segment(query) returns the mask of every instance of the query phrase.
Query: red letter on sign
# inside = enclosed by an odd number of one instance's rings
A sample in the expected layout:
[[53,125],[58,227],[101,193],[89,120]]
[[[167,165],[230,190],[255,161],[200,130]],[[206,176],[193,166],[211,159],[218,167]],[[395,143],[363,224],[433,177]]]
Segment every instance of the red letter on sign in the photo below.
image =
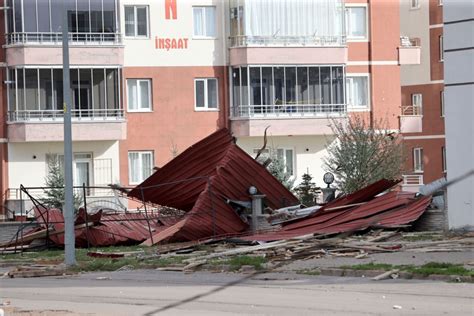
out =
[[177,0],[165,0],[165,15],[167,20],[172,19],[176,20],[177,18]]

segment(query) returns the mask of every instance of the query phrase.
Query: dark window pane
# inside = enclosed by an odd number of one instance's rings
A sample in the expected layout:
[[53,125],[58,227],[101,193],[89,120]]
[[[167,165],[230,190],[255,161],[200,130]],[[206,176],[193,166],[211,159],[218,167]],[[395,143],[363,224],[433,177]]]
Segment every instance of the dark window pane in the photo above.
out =
[[147,19],[148,19],[147,14],[147,8],[145,7],[137,7],[137,35],[140,36],[148,36],[148,33],[147,28],[148,24]]
[[17,32],[18,33],[23,32],[22,23],[22,9],[21,0],[14,0],[14,8],[15,26],[15,32]]
[[260,67],[250,67],[250,99],[251,105],[261,105],[262,103],[261,96],[261,92],[260,71]]
[[298,103],[301,104],[308,104],[308,68],[306,67],[298,67],[297,70],[298,93]]
[[62,69],[53,69],[53,97],[54,105],[55,109],[59,110],[63,109],[63,73]]
[[117,70],[112,69],[106,69],[107,83],[106,87],[107,91],[107,108],[110,109],[114,109],[119,108],[118,103],[117,93],[118,89],[118,80],[117,76],[118,74]]
[[215,109],[217,109],[218,101],[217,102],[218,96],[218,92],[217,79],[208,79],[207,83],[208,85],[208,108]]
[[321,104],[331,104],[331,78],[330,67],[322,67],[320,68],[321,80],[322,94],[321,98],[322,100]]
[[196,102],[196,107],[203,108],[204,108],[205,104],[204,99],[205,97],[204,80],[196,80],[195,83],[195,89],[196,99],[195,104]]
[[232,89],[233,97],[233,106],[236,107],[240,105],[240,68],[233,68],[232,75],[233,91]]
[[80,86],[78,75],[78,69],[70,69],[70,76],[71,94],[73,109],[78,110],[80,106],[81,102],[80,98],[81,96],[79,88]]
[[36,5],[35,1],[24,1],[23,4],[24,18],[24,22],[25,32],[37,32],[37,28],[36,9]]
[[17,94],[18,100],[18,110],[25,110],[25,100],[24,95],[25,97],[24,82],[24,69],[20,69],[17,69],[17,86],[18,90]]
[[13,0],[7,0],[6,3],[7,7],[11,8],[11,9],[6,11],[7,13],[7,33],[13,33],[14,31],[14,26],[13,28],[14,22],[14,12],[12,8],[13,8]]
[[286,104],[296,104],[296,68],[294,67],[286,67],[285,69],[286,81]]
[[105,88],[104,69],[93,69],[93,91],[94,105],[94,109],[104,109],[105,107]]
[[116,22],[115,1],[113,0],[103,0],[104,20],[104,32],[107,33],[115,33],[116,29]]
[[49,0],[37,0],[38,14],[38,32],[50,32],[50,13]]
[[27,110],[37,110],[39,109],[38,104],[38,74],[37,69],[25,69],[25,88],[26,102],[25,100]]
[[41,69],[39,70],[40,80],[40,109],[43,110],[51,110],[53,109],[52,86],[52,80],[51,69]]
[[82,33],[86,33],[90,32],[90,18],[89,5],[89,1],[87,0],[80,0],[78,1],[77,2],[77,16],[78,32]]
[[309,104],[321,104],[320,82],[319,73],[319,67],[309,67]]
[[63,7],[63,5],[62,0],[51,0],[51,31],[54,32],[61,32],[62,28]]
[[135,11],[134,7],[130,6],[126,6],[125,9],[125,35],[128,36],[135,36]]
[[103,31],[102,7],[102,1],[100,0],[92,0],[90,1],[90,5],[91,31],[93,33],[102,33]]
[[244,105],[248,105],[248,68],[246,67],[242,67],[241,70],[241,81],[242,85],[241,89],[242,91],[242,95],[241,104]]
[[282,67],[276,67],[272,70],[274,70],[274,79],[275,95],[275,99],[273,103],[275,105],[280,105],[285,104],[284,99],[285,90],[284,77],[284,68]]
[[89,69],[81,69],[79,70],[80,74],[80,96],[81,94],[80,107],[82,109],[92,109],[92,87],[91,70]]
[[273,91],[272,72],[272,68],[270,67],[262,67],[262,93],[263,105],[272,105],[273,101]]
[[16,83],[16,70],[14,69],[10,69],[9,72],[9,80],[14,83],[9,84],[9,110],[11,111],[15,111],[17,110],[16,105],[16,98],[17,94],[16,87],[15,81]]
[[344,97],[343,90],[343,68],[341,67],[333,67],[332,70],[332,82],[333,100],[333,104],[343,104]]

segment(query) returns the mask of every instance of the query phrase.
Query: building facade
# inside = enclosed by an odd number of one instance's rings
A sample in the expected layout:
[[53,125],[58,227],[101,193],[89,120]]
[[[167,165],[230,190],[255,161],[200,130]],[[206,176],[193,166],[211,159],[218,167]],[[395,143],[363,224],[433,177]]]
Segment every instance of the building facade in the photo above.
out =
[[[460,178],[474,170],[474,128],[473,124],[474,112],[474,2],[458,0],[453,0],[445,3],[444,18],[445,31],[444,50],[445,63],[444,68],[445,75],[446,133],[448,175],[448,182]],[[474,177],[471,173],[469,177],[448,187],[448,223],[450,229],[474,229],[474,206],[473,202],[474,192]]]
[[[269,146],[285,163],[286,170],[298,181],[308,171],[320,185],[323,173],[322,164],[326,144],[334,140],[330,126],[332,120],[344,120],[353,115],[360,115],[372,123],[383,119],[391,130],[399,130],[402,121],[400,109],[405,102],[400,85],[402,79],[400,65],[419,63],[419,50],[400,41],[401,7],[396,1],[340,0],[304,1],[285,0],[273,1],[229,0],[3,0],[5,23],[0,23],[0,31],[5,33],[1,58],[4,63],[2,95],[1,176],[6,209],[14,209],[19,186],[44,187],[50,159],[62,159],[62,67],[60,10],[63,2],[70,7],[68,18],[70,26],[71,83],[73,118],[74,184],[101,187],[111,183],[134,186],[196,141],[220,128],[230,128],[239,145],[253,157],[262,146],[264,130],[268,127]],[[91,189],[88,193],[100,197],[102,191]]]
[[419,64],[401,65],[401,89],[402,93],[400,127],[404,140],[407,155],[404,179],[404,187],[416,189],[420,186],[446,176],[446,158],[444,116],[443,31],[443,0],[400,0],[400,26],[401,42],[413,53],[419,53]]

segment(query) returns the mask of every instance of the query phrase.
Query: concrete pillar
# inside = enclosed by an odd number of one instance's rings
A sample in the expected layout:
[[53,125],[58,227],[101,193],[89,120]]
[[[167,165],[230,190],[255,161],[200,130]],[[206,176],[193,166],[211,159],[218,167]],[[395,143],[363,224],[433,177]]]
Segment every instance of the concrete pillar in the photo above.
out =
[[255,233],[259,230],[259,224],[260,220],[263,216],[263,200],[265,197],[265,195],[257,194],[255,195],[251,195],[252,199],[252,232]]

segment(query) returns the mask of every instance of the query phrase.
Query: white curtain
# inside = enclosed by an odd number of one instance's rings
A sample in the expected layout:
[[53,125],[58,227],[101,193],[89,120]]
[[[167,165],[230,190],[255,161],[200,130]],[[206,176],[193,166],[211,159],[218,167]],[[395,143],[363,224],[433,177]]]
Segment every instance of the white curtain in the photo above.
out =
[[125,35],[128,36],[135,36],[135,20],[134,7],[128,6],[126,7],[125,8]]
[[128,80],[128,107],[130,110],[134,110],[138,109],[138,108],[137,99],[138,101],[137,92],[137,81],[135,80]]
[[142,80],[144,81],[139,81],[140,85],[140,103],[139,107],[142,109],[146,109],[150,108],[150,104],[149,89],[149,81],[146,81]]
[[205,7],[206,28],[206,33],[205,35],[210,37],[214,37],[216,36],[216,32],[215,27],[216,29],[216,24],[215,7]]
[[130,172],[129,176],[130,176],[129,182],[132,183],[139,183],[141,179],[140,178],[140,170],[139,153],[134,152],[136,153],[129,153],[129,164]]
[[194,35],[197,36],[204,36],[204,28],[203,30],[204,22],[204,12],[202,9],[202,7],[197,7],[193,9],[194,27]]
[[152,154],[150,153],[142,153],[142,177],[141,181],[143,181],[149,177],[151,175],[153,166],[152,163]]
[[243,0],[245,3],[245,32],[247,36],[342,36],[343,22],[343,5],[342,0]]

